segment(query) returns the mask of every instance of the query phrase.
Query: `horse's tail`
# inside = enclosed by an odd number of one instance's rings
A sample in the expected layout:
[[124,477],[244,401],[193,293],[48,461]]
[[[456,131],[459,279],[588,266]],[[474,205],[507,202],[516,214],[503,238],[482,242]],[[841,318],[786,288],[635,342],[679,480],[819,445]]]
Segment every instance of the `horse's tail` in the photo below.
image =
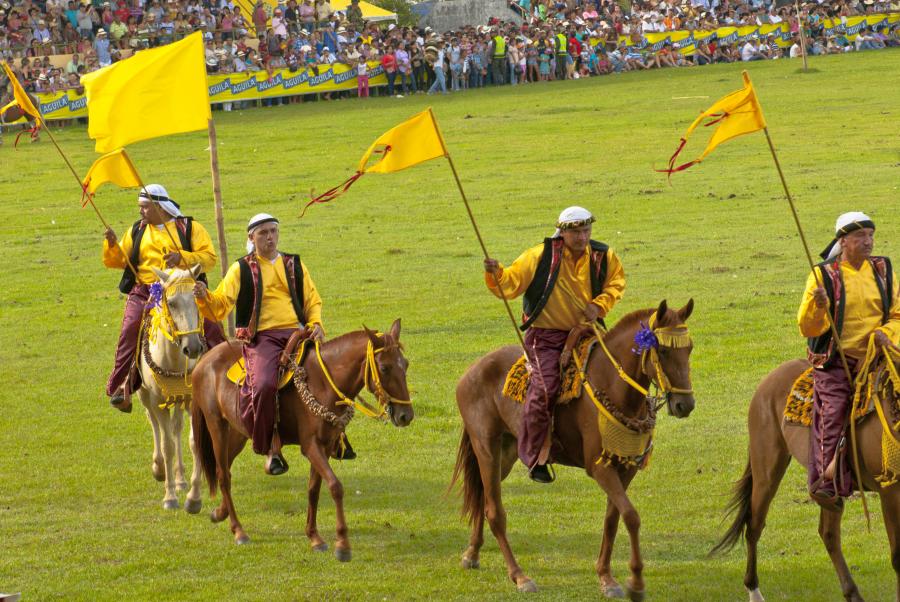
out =
[[463,482],[463,503],[462,514],[472,525],[484,508],[484,490],[477,458],[474,452],[471,440],[467,432],[463,430],[453,474],[448,492],[452,489],[461,475]]
[[749,458],[743,476],[735,484],[733,488],[733,495],[726,508],[726,516],[734,513],[734,519],[731,525],[722,538],[710,551],[709,556],[727,552],[743,539],[751,518],[751,501],[753,484],[751,468]]
[[216,495],[217,487],[216,461],[211,436],[207,425],[205,416],[197,400],[192,405],[192,428],[194,439],[198,452],[196,461],[198,461],[205,476],[208,483],[211,498]]

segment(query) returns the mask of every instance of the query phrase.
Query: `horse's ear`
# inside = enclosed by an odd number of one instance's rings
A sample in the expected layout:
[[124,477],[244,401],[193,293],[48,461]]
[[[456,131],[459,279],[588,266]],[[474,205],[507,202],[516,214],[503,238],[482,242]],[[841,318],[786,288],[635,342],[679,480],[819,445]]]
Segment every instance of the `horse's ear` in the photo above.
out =
[[687,321],[688,318],[692,313],[694,306],[694,302],[692,297],[683,308],[677,311],[681,317],[682,322]]
[[390,337],[393,342],[399,341],[400,334],[401,328],[401,321],[399,317],[392,323],[389,333]]
[[659,325],[662,323],[665,318],[668,309],[667,302],[664,298],[661,302],[656,311],[656,324]]
[[369,339],[372,343],[373,346],[377,347],[383,343],[379,340],[377,334],[373,331],[369,329],[363,324],[363,328]]
[[201,272],[202,268],[201,264],[197,264],[190,268],[190,272],[192,276],[194,279],[198,278]]
[[168,280],[169,276],[167,273],[160,270],[155,267],[151,267],[152,270],[156,275],[162,283],[164,283]]

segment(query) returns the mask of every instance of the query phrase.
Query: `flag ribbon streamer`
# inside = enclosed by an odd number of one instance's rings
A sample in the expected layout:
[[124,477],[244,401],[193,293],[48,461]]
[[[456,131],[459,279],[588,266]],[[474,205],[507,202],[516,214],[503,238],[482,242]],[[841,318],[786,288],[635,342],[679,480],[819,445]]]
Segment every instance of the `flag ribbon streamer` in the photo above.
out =
[[[342,195],[361,177],[365,174],[365,171],[358,171],[342,183],[316,196],[314,190],[310,190],[310,200],[304,207],[300,215],[301,219],[303,217],[310,206],[328,202]],[[372,154],[383,154],[382,160],[392,148],[389,144],[382,149],[372,151]]]

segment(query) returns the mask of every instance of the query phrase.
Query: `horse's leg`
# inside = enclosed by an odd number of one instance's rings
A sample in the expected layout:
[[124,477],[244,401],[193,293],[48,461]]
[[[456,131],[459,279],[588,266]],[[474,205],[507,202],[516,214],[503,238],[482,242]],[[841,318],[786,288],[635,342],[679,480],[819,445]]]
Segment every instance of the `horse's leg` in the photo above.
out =
[[[483,505],[476,509],[472,518],[472,531],[468,547],[462,557],[462,568],[472,569],[479,568],[480,564],[479,555],[484,542],[483,531],[485,517]],[[504,436],[501,443],[500,453],[501,457],[500,464],[500,481],[504,480],[511,471],[517,459],[516,439]]]
[[[757,567],[757,550],[769,508],[787,468],[791,457],[785,445],[777,421],[770,424],[766,421],[759,423],[751,416],[749,452],[750,483],[749,500],[749,513],[744,534],[746,544],[747,556],[744,583],[749,595],[749,602],[765,602],[759,587]],[[767,435],[764,430],[770,430]]]
[[533,592],[538,590],[534,581],[526,575],[517,562],[512,552],[506,533],[506,512],[501,500],[501,442],[499,437],[486,437],[488,442],[483,441],[481,437],[470,432],[472,448],[478,460],[479,471],[484,489],[484,515],[499,546],[506,562],[509,577],[516,585],[518,590],[524,592]]
[[162,482],[165,480],[165,471],[160,434],[159,426],[151,409],[149,397],[145,398],[147,394],[142,387],[138,393],[142,402],[145,407],[145,411],[153,433],[153,451],[151,469],[153,476],[157,482]]
[[173,420],[170,410],[162,409],[152,402],[153,406],[150,411],[154,414],[159,425],[162,441],[163,455],[165,467],[165,496],[163,502],[164,509],[170,510],[179,509],[179,502],[176,493],[176,477],[174,469],[175,459],[175,438]]
[[[198,447],[194,439],[193,429],[189,427],[189,442],[192,455],[192,463],[191,486],[187,494],[185,501],[185,510],[189,513],[194,514],[199,513],[202,507],[201,495],[200,490],[202,483],[201,472]],[[187,420],[190,421],[190,415]]]
[[308,500],[307,515],[306,534],[310,541],[311,546],[314,551],[321,552],[327,551],[328,547],[327,543],[321,538],[317,528],[317,510],[322,480],[321,475],[311,465],[308,486]]
[[880,497],[884,521],[890,545],[891,558],[891,562],[897,578],[897,584],[896,601],[900,602],[900,492],[895,485],[890,491],[880,490]]
[[184,411],[180,403],[172,407],[172,424],[175,449],[174,457],[175,469],[175,481],[176,491],[180,492],[186,490],[187,486],[184,475],[184,471],[182,447],[183,417]]
[[[600,583],[601,594],[608,598],[625,598],[625,593],[611,572],[611,560],[614,543],[618,528],[620,514],[618,509],[608,495],[600,550],[596,565],[596,569]],[[632,469],[621,475],[622,484],[626,489],[635,475],[637,470]]]
[[[236,431],[232,431],[229,435],[231,438],[228,448],[229,457],[227,459],[227,466],[229,471],[235,459],[243,449],[247,441],[240,435]],[[222,502],[210,513],[210,519],[214,524],[222,521],[230,516],[228,506],[223,495]],[[211,435],[213,442],[218,435]],[[218,457],[216,461],[218,468],[219,462]],[[212,434],[212,428],[209,432]]]
[[852,602],[862,602],[862,598],[851,575],[842,552],[841,543],[841,534],[840,530],[842,514],[842,510],[837,512],[820,508],[819,534],[831,559],[839,578],[843,595],[846,600]]
[[645,587],[642,575],[643,563],[640,551],[639,539],[640,519],[637,511],[626,494],[626,484],[616,469],[600,464],[594,466],[592,472],[593,477],[608,495],[608,501],[615,505],[629,533],[631,548],[629,566],[631,573],[627,583],[628,594],[631,600],[636,602],[644,599],[645,593]]
[[307,448],[307,456],[314,470],[326,481],[335,505],[336,530],[335,555],[342,562],[350,561],[352,556],[343,504],[344,491],[343,486],[329,465],[327,456],[320,441],[313,441]]
[[[230,520],[230,525],[236,544],[241,545],[249,542],[250,538],[245,532],[236,514],[231,493],[231,464],[237,452],[232,452],[232,440],[237,438],[232,435],[230,426],[225,418],[221,416],[217,419],[207,420],[207,424],[210,428],[216,462],[216,476],[222,495],[222,504],[211,514],[211,519],[215,522],[223,520],[226,513]],[[215,423],[215,427],[210,426]]]

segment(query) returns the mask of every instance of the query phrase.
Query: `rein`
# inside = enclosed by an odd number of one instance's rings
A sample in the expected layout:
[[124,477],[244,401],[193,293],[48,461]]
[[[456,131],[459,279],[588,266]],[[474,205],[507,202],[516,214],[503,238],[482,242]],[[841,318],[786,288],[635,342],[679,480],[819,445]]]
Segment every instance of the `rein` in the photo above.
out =
[[[357,410],[367,416],[377,419],[385,418],[389,404],[402,404],[411,405],[411,400],[401,400],[393,397],[387,393],[382,384],[375,359],[375,355],[382,352],[384,348],[375,350],[371,340],[367,342],[366,359],[363,369],[364,373],[364,387],[373,393],[380,407],[376,408],[367,402],[358,395],[352,399],[343,393],[336,385],[322,357],[319,340],[315,342],[315,349],[317,361],[329,385],[338,397],[336,404],[350,406],[351,410],[348,414],[352,417],[352,410]],[[291,365],[297,375],[299,368],[292,358]],[[342,426],[346,426],[347,420]],[[330,420],[334,424],[338,424]]]
[[166,339],[174,344],[176,338],[187,335],[194,334],[198,334],[204,338],[204,321],[202,318],[198,319],[198,327],[193,329],[180,331],[176,327],[169,308],[168,301],[171,296],[181,293],[188,293],[192,294],[195,281],[192,279],[182,279],[164,289],[159,301],[159,320],[157,324],[158,330],[163,333]]

